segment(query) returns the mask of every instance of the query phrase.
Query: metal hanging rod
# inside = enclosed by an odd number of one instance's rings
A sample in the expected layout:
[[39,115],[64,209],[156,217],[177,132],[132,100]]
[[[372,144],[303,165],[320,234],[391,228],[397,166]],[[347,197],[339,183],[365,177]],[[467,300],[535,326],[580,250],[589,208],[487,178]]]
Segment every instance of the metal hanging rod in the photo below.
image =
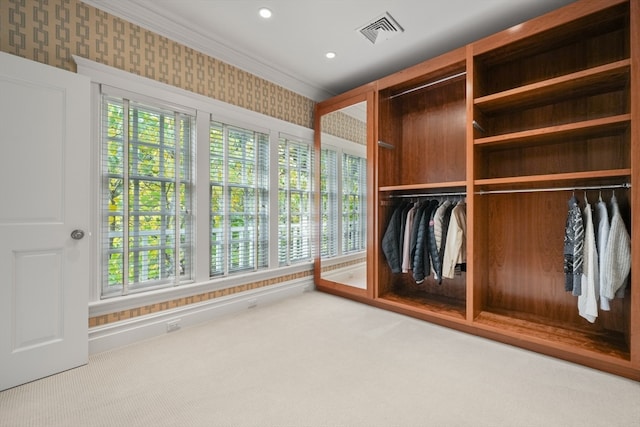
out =
[[[521,193],[538,192],[570,191],[589,190],[600,190],[621,188],[630,189],[632,184],[628,183],[623,183],[621,184],[590,186],[562,187],[536,188],[518,189],[496,190],[482,190],[474,193],[478,195],[499,194]],[[436,197],[459,196],[465,196],[468,194],[464,191],[457,192],[420,193],[408,194],[393,194],[389,195],[389,198],[421,198]]]
[[459,73],[442,78],[419,86],[414,88],[409,89],[397,94],[390,96],[389,99],[391,99],[419,90],[441,83],[452,79],[466,75],[466,71]]
[[378,144],[379,146],[388,149],[395,149],[395,146],[393,145],[380,140],[379,139]]
[[475,193],[479,195],[496,194],[525,193],[532,192],[541,192],[564,191],[587,190],[597,190],[610,189],[623,188],[627,189],[631,188],[631,183],[623,183],[621,184],[606,185],[596,186],[588,186],[566,187],[542,188],[517,189],[499,190],[482,190]]

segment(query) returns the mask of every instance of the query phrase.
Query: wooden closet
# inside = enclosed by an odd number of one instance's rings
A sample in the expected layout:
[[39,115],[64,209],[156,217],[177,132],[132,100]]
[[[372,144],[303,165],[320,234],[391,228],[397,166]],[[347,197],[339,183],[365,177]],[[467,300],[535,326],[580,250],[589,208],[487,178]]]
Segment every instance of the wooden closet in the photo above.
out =
[[[371,204],[374,214],[368,257],[374,276],[368,278],[371,291],[360,301],[463,331],[518,346],[640,381],[640,283],[632,273],[640,268],[640,203],[637,196],[640,182],[640,0],[582,0],[372,83],[376,113],[371,142],[374,146]],[[564,289],[563,246],[569,198],[575,195],[583,209],[587,199],[593,208],[600,198],[608,203],[614,193],[631,239],[631,273],[625,296],[612,301],[610,312],[601,310],[592,324],[578,314],[577,298]],[[466,268],[438,284],[431,274],[422,284],[417,284],[410,273],[392,273],[380,245],[393,212],[402,201],[446,197],[467,202]],[[319,284],[318,289],[349,296]]]

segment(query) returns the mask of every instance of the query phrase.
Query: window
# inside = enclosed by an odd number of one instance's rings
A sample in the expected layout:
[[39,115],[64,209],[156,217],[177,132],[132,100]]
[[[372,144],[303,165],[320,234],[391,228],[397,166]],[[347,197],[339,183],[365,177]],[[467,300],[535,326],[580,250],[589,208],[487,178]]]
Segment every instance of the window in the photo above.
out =
[[321,231],[320,254],[323,257],[333,257],[338,255],[338,187],[338,172],[337,161],[338,155],[337,151],[329,149],[321,149],[321,156],[320,164],[321,172],[320,184],[321,222]]
[[[92,77],[93,101],[99,125],[94,133],[97,147],[93,158],[97,191],[91,194],[92,213],[97,217],[91,232],[97,236],[93,249],[96,254],[91,266],[99,285],[91,289],[90,300],[101,303],[91,306],[116,312],[129,306],[128,299],[113,297],[144,293],[143,302],[165,301],[171,296],[211,291],[311,269],[310,265],[299,263],[310,250],[311,222],[310,215],[311,187],[312,148],[304,154],[305,141],[313,140],[312,130],[192,93],[81,58],[75,58],[78,62],[78,73]],[[282,159],[291,176],[285,199],[289,200],[285,217],[277,215],[279,192],[268,190],[278,185],[280,139],[275,135],[285,135],[289,159]],[[287,231],[291,244],[277,243],[282,229]],[[280,263],[278,249],[286,246],[287,253]]]
[[235,272],[255,270],[268,267],[268,190],[269,172],[268,167],[269,135],[212,121],[209,129],[210,154],[210,276],[227,275]]
[[312,157],[313,149],[310,144],[294,141],[280,137],[278,149],[278,204],[279,208],[278,231],[278,259],[280,265],[287,265],[312,259],[312,247],[311,243],[312,225],[311,211],[312,201],[312,183],[313,179],[312,166],[313,162]]
[[[336,146],[325,144],[321,151],[320,168],[320,175],[321,231],[320,256],[327,258],[345,255],[366,250],[366,227],[367,219],[366,206],[367,202],[366,193],[366,158],[356,153],[364,152],[364,147],[359,147],[344,141],[336,140]],[[348,147],[348,152],[341,148],[343,145]]]
[[129,99],[102,95],[102,189],[101,193],[102,219],[102,295],[124,295],[137,290],[154,287],[175,285],[192,278],[192,157],[195,119],[193,115],[135,102]]
[[342,250],[345,254],[351,252],[362,251],[366,249],[366,159],[352,154],[343,153],[342,162]]

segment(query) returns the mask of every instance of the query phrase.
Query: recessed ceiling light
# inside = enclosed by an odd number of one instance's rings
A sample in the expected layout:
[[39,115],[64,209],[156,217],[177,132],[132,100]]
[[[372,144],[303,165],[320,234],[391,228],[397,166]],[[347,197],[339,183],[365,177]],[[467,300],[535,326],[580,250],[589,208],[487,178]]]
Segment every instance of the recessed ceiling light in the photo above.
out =
[[326,58],[331,59],[335,58],[336,57],[336,53],[334,52],[328,52],[325,54]]
[[264,8],[260,8],[259,11],[260,16],[266,19],[271,17],[272,15],[272,13],[270,9],[263,7]]

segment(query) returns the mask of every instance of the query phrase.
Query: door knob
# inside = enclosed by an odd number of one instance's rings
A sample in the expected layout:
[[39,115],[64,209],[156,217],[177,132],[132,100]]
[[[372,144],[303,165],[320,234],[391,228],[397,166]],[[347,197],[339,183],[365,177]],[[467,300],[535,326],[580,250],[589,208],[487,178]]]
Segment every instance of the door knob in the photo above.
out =
[[83,230],[78,229],[71,231],[71,238],[75,240],[79,240],[83,238],[85,234]]

